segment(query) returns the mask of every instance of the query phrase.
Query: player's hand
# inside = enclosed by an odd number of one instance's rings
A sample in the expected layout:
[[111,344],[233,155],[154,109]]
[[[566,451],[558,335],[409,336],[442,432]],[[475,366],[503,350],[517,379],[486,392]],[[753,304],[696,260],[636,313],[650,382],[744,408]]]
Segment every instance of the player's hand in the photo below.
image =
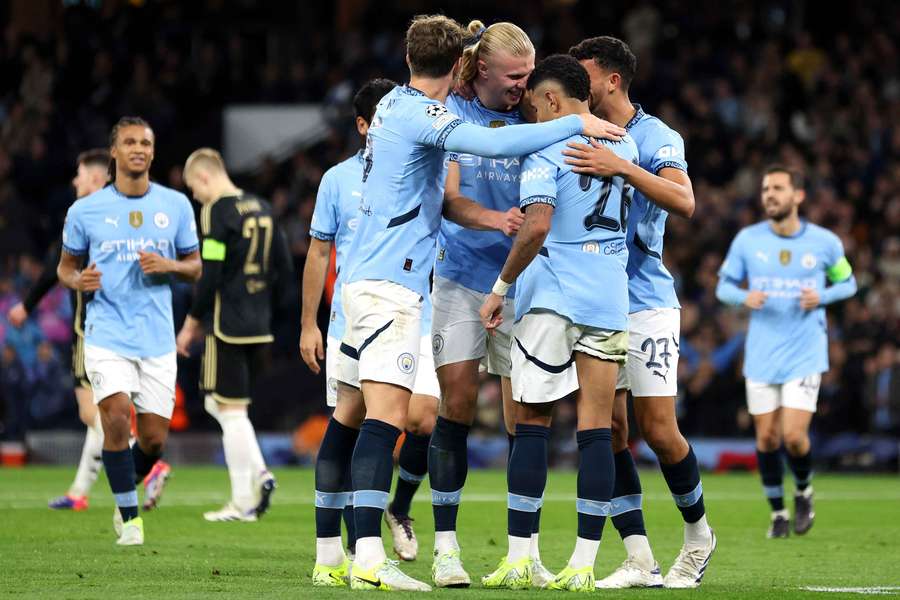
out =
[[457,80],[452,88],[452,92],[469,101],[473,100],[476,96],[474,88],[471,83]]
[[517,234],[521,226],[524,222],[524,213],[517,207],[512,207],[504,213],[501,213],[500,225],[499,230],[503,232],[506,235],[511,237]]
[[101,280],[102,272],[98,271],[96,267],[96,263],[92,263],[90,266],[82,270],[78,276],[77,285],[77,290],[84,292],[92,292],[101,289]]
[[586,136],[611,140],[614,141],[620,141],[626,133],[625,129],[605,120],[599,118],[591,114],[580,114],[583,123],[582,134]]
[[145,275],[159,274],[163,274],[171,272],[170,263],[169,259],[155,253],[142,251],[138,251],[140,267]]
[[19,302],[10,309],[7,314],[7,318],[10,324],[19,329],[24,323],[28,317],[28,313],[25,308],[23,303]]
[[192,316],[187,316],[181,329],[176,338],[176,349],[179,354],[186,357],[190,356],[189,348],[197,338],[200,330],[198,322]]
[[815,289],[809,288],[805,288],[801,290],[800,303],[801,308],[805,310],[813,310],[819,306],[821,301],[819,293]]
[[494,330],[503,323],[502,308],[506,299],[491,292],[485,300],[479,312],[482,323],[489,332],[494,335]]
[[300,350],[301,358],[313,373],[317,375],[322,371],[319,362],[325,358],[322,334],[317,326],[311,326],[301,328],[300,345]]
[[766,293],[760,290],[750,290],[744,302],[745,306],[755,310],[762,308],[767,299]]
[[568,148],[563,151],[563,155],[567,157],[565,163],[573,166],[573,173],[586,174],[598,177],[612,177],[621,174],[625,162],[608,147],[601,144],[592,138],[589,145],[573,142],[568,143]]

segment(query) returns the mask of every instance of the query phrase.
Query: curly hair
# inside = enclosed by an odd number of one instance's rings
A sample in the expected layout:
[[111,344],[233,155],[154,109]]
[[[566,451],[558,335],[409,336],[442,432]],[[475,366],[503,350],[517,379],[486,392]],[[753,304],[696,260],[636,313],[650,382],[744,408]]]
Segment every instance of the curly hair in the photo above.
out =
[[554,81],[560,85],[567,96],[582,101],[587,101],[590,96],[590,80],[587,72],[577,59],[570,55],[562,54],[554,54],[544,59],[537,64],[528,81],[527,88],[532,91],[545,81]]
[[636,73],[637,65],[637,58],[625,42],[617,38],[609,36],[599,36],[584,40],[578,44],[570,48],[569,54],[580,61],[587,60],[592,60],[603,69],[618,73],[621,77],[623,90],[627,90]]

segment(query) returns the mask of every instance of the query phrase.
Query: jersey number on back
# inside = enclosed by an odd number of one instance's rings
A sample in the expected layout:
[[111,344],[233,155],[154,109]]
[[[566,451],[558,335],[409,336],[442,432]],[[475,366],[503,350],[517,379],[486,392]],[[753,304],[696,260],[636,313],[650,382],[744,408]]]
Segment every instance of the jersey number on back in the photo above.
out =
[[[634,188],[624,183],[622,177],[605,178],[600,179],[599,197],[593,211],[584,218],[584,225],[587,230],[598,228],[614,231],[626,231],[628,213],[634,192]],[[610,196],[614,188],[620,189],[618,211],[614,205],[612,208],[613,216],[605,214]],[[586,192],[590,190],[594,177],[582,173],[579,179],[581,189]]]
[[[244,275],[254,275],[268,270],[269,256],[273,235],[273,222],[270,216],[248,217],[243,223],[242,234],[244,238],[250,240],[250,245],[245,259],[244,270]],[[260,229],[264,229],[262,246],[260,242]]]

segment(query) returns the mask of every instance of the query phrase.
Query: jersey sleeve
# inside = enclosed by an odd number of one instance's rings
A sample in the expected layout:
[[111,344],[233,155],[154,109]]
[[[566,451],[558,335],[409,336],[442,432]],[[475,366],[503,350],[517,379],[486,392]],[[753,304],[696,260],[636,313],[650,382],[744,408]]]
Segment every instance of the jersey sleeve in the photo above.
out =
[[642,166],[651,173],[658,174],[663,168],[670,167],[676,168],[686,172],[687,168],[683,138],[676,132],[667,128],[656,129],[644,142],[649,158]]
[[557,198],[557,182],[558,166],[540,152],[536,152],[527,156],[523,163],[520,178],[520,208],[524,210],[528,206],[535,204],[545,204],[555,207]]
[[826,244],[826,274],[830,283],[835,284],[848,280],[853,274],[852,268],[844,253],[844,248],[840,238],[836,235],[829,233]]
[[719,276],[730,279],[736,282],[742,282],[746,277],[747,272],[744,251],[744,233],[739,233],[732,243],[729,249],[725,259],[719,271]]
[[64,224],[63,235],[63,250],[69,254],[76,256],[81,256],[87,254],[89,249],[89,242],[83,221],[83,213],[78,209],[77,204],[69,208]]
[[431,101],[424,103],[417,103],[412,106],[411,114],[408,114],[408,125],[414,133],[416,142],[426,146],[436,147],[443,150],[446,139],[453,130],[463,123],[462,119],[448,109],[445,105],[435,101]]
[[322,177],[317,194],[316,202],[310,226],[310,236],[323,241],[333,241],[339,226],[339,200],[337,186],[334,181],[334,172],[330,169]]
[[195,251],[199,248],[199,242],[197,232],[196,223],[193,210],[189,200],[182,195],[179,199],[180,211],[178,226],[175,239],[176,250],[179,255],[184,255],[189,254]]

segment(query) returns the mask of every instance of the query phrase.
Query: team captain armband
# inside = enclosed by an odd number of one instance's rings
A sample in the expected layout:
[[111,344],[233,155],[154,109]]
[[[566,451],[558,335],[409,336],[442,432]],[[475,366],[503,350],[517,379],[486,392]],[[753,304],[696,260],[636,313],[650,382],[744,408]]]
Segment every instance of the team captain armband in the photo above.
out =
[[226,245],[222,242],[207,237],[203,242],[201,255],[203,260],[216,261],[224,261],[226,254]]
[[828,268],[826,272],[828,278],[831,283],[838,283],[847,279],[852,275],[852,268],[849,262],[845,256],[842,256],[836,263]]

